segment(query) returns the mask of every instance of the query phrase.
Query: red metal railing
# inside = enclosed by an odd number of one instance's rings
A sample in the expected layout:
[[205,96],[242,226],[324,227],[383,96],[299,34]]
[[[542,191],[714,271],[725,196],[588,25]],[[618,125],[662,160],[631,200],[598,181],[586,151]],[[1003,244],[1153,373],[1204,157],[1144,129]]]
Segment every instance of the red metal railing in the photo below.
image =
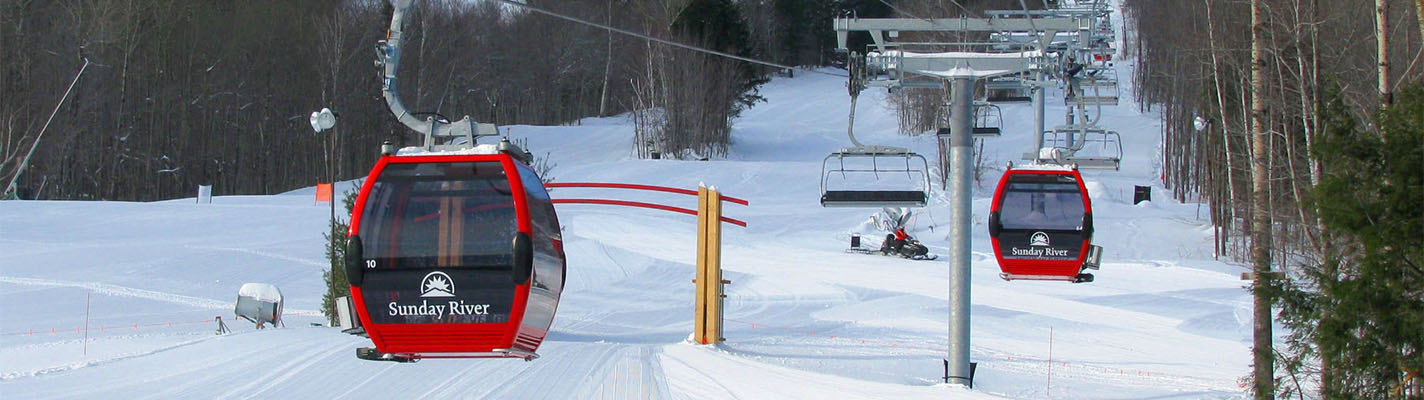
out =
[[[635,184],[607,183],[573,182],[555,182],[545,184],[546,188],[607,188],[657,191],[697,196],[698,192],[695,190],[691,190],[659,186]],[[725,201],[736,203],[742,205],[749,205],[748,201],[724,195],[720,197]]]
[[[548,188],[604,188],[655,191],[697,196],[698,192],[694,190],[690,190],[659,186],[635,184],[578,182],[556,182],[544,184]],[[552,199],[553,204],[594,204],[623,206],[654,209],[681,213],[691,215],[698,215],[697,210],[651,203],[620,200],[580,198],[567,198],[563,199]],[[728,217],[720,217],[721,221],[744,227],[748,226],[746,222]],[[723,195],[722,200],[742,205],[750,205],[746,200]]]

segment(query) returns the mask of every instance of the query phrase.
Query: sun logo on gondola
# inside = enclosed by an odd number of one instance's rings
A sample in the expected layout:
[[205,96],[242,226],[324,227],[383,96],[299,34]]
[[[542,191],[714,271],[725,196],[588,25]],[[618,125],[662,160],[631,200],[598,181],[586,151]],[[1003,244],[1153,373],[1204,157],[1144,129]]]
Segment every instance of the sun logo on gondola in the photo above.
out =
[[1050,241],[1049,236],[1044,232],[1039,231],[1032,234],[1030,238],[1030,246],[1050,246]]
[[423,278],[421,286],[421,297],[455,297],[455,292],[453,282],[448,275],[442,272],[436,271],[428,274]]

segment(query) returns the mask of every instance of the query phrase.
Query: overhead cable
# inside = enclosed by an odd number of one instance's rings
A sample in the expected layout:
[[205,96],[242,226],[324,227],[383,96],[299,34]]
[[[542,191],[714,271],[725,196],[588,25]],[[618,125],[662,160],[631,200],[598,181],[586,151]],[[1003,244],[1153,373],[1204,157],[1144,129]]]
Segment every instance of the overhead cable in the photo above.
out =
[[849,75],[827,72],[799,67],[789,66],[755,59],[709,49],[702,48],[669,40],[659,38],[581,19],[557,13],[513,0],[497,0],[503,3],[541,14],[622,34],[636,37],[671,46],[699,52],[782,69],[790,69],[845,78]]

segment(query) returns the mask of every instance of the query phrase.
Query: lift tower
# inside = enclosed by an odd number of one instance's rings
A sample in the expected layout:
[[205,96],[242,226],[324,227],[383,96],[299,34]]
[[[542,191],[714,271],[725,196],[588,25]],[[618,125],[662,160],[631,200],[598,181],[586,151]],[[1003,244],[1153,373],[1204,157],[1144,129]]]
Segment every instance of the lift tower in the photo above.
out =
[[[972,228],[971,199],[972,144],[974,85],[980,79],[1028,73],[1048,67],[1044,50],[1060,32],[1079,32],[1092,29],[1091,20],[1071,17],[1002,17],[935,19],[901,18],[876,19],[838,18],[834,20],[839,49],[845,50],[849,32],[868,32],[873,42],[872,49],[865,55],[863,76],[850,78],[864,81],[866,86],[893,88],[913,87],[924,78],[950,83],[952,106],[950,133],[950,174],[951,218],[955,223],[950,232],[949,311],[948,331],[949,342],[944,381],[972,387],[969,334],[970,330],[970,241]],[[1037,51],[993,52],[990,44],[896,42],[902,32],[976,32],[1001,33],[1026,32],[1038,39]],[[908,48],[936,47],[969,47],[975,51],[943,52],[912,51]]]

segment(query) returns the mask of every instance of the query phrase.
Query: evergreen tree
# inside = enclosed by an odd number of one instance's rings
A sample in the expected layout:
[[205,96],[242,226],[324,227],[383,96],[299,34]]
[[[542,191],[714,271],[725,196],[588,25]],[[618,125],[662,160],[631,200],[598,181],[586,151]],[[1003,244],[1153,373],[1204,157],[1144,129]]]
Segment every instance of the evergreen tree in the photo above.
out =
[[346,252],[347,233],[352,212],[362,181],[357,181],[355,189],[344,193],[343,198],[346,220],[338,220],[332,227],[331,231],[323,235],[327,242],[326,253],[330,266],[329,270],[322,275],[328,288],[328,292],[322,297],[322,311],[334,327],[337,323],[336,298],[350,296],[350,285],[343,266]]
[[1396,104],[1377,113],[1378,132],[1363,129],[1346,111],[1337,90],[1327,96],[1336,100],[1319,108],[1325,129],[1320,132],[1313,153],[1328,168],[1315,191],[1315,206],[1332,242],[1333,254],[1327,254],[1322,264],[1307,267],[1304,279],[1283,288],[1281,321],[1292,330],[1287,368],[1293,375],[1304,370],[1308,360],[1324,360],[1331,366],[1324,398],[1424,398],[1420,384],[1424,370],[1424,260],[1424,85],[1416,83],[1399,91]]
[[[738,9],[730,0],[693,0],[680,12],[672,26],[673,31],[682,36],[711,49],[744,57],[753,57],[750,34]],[[737,75],[733,81],[737,86],[737,97],[730,114],[734,117],[744,110],[765,99],[760,96],[757,88],[769,80],[759,72],[757,65],[745,62],[739,62],[736,69]]]

